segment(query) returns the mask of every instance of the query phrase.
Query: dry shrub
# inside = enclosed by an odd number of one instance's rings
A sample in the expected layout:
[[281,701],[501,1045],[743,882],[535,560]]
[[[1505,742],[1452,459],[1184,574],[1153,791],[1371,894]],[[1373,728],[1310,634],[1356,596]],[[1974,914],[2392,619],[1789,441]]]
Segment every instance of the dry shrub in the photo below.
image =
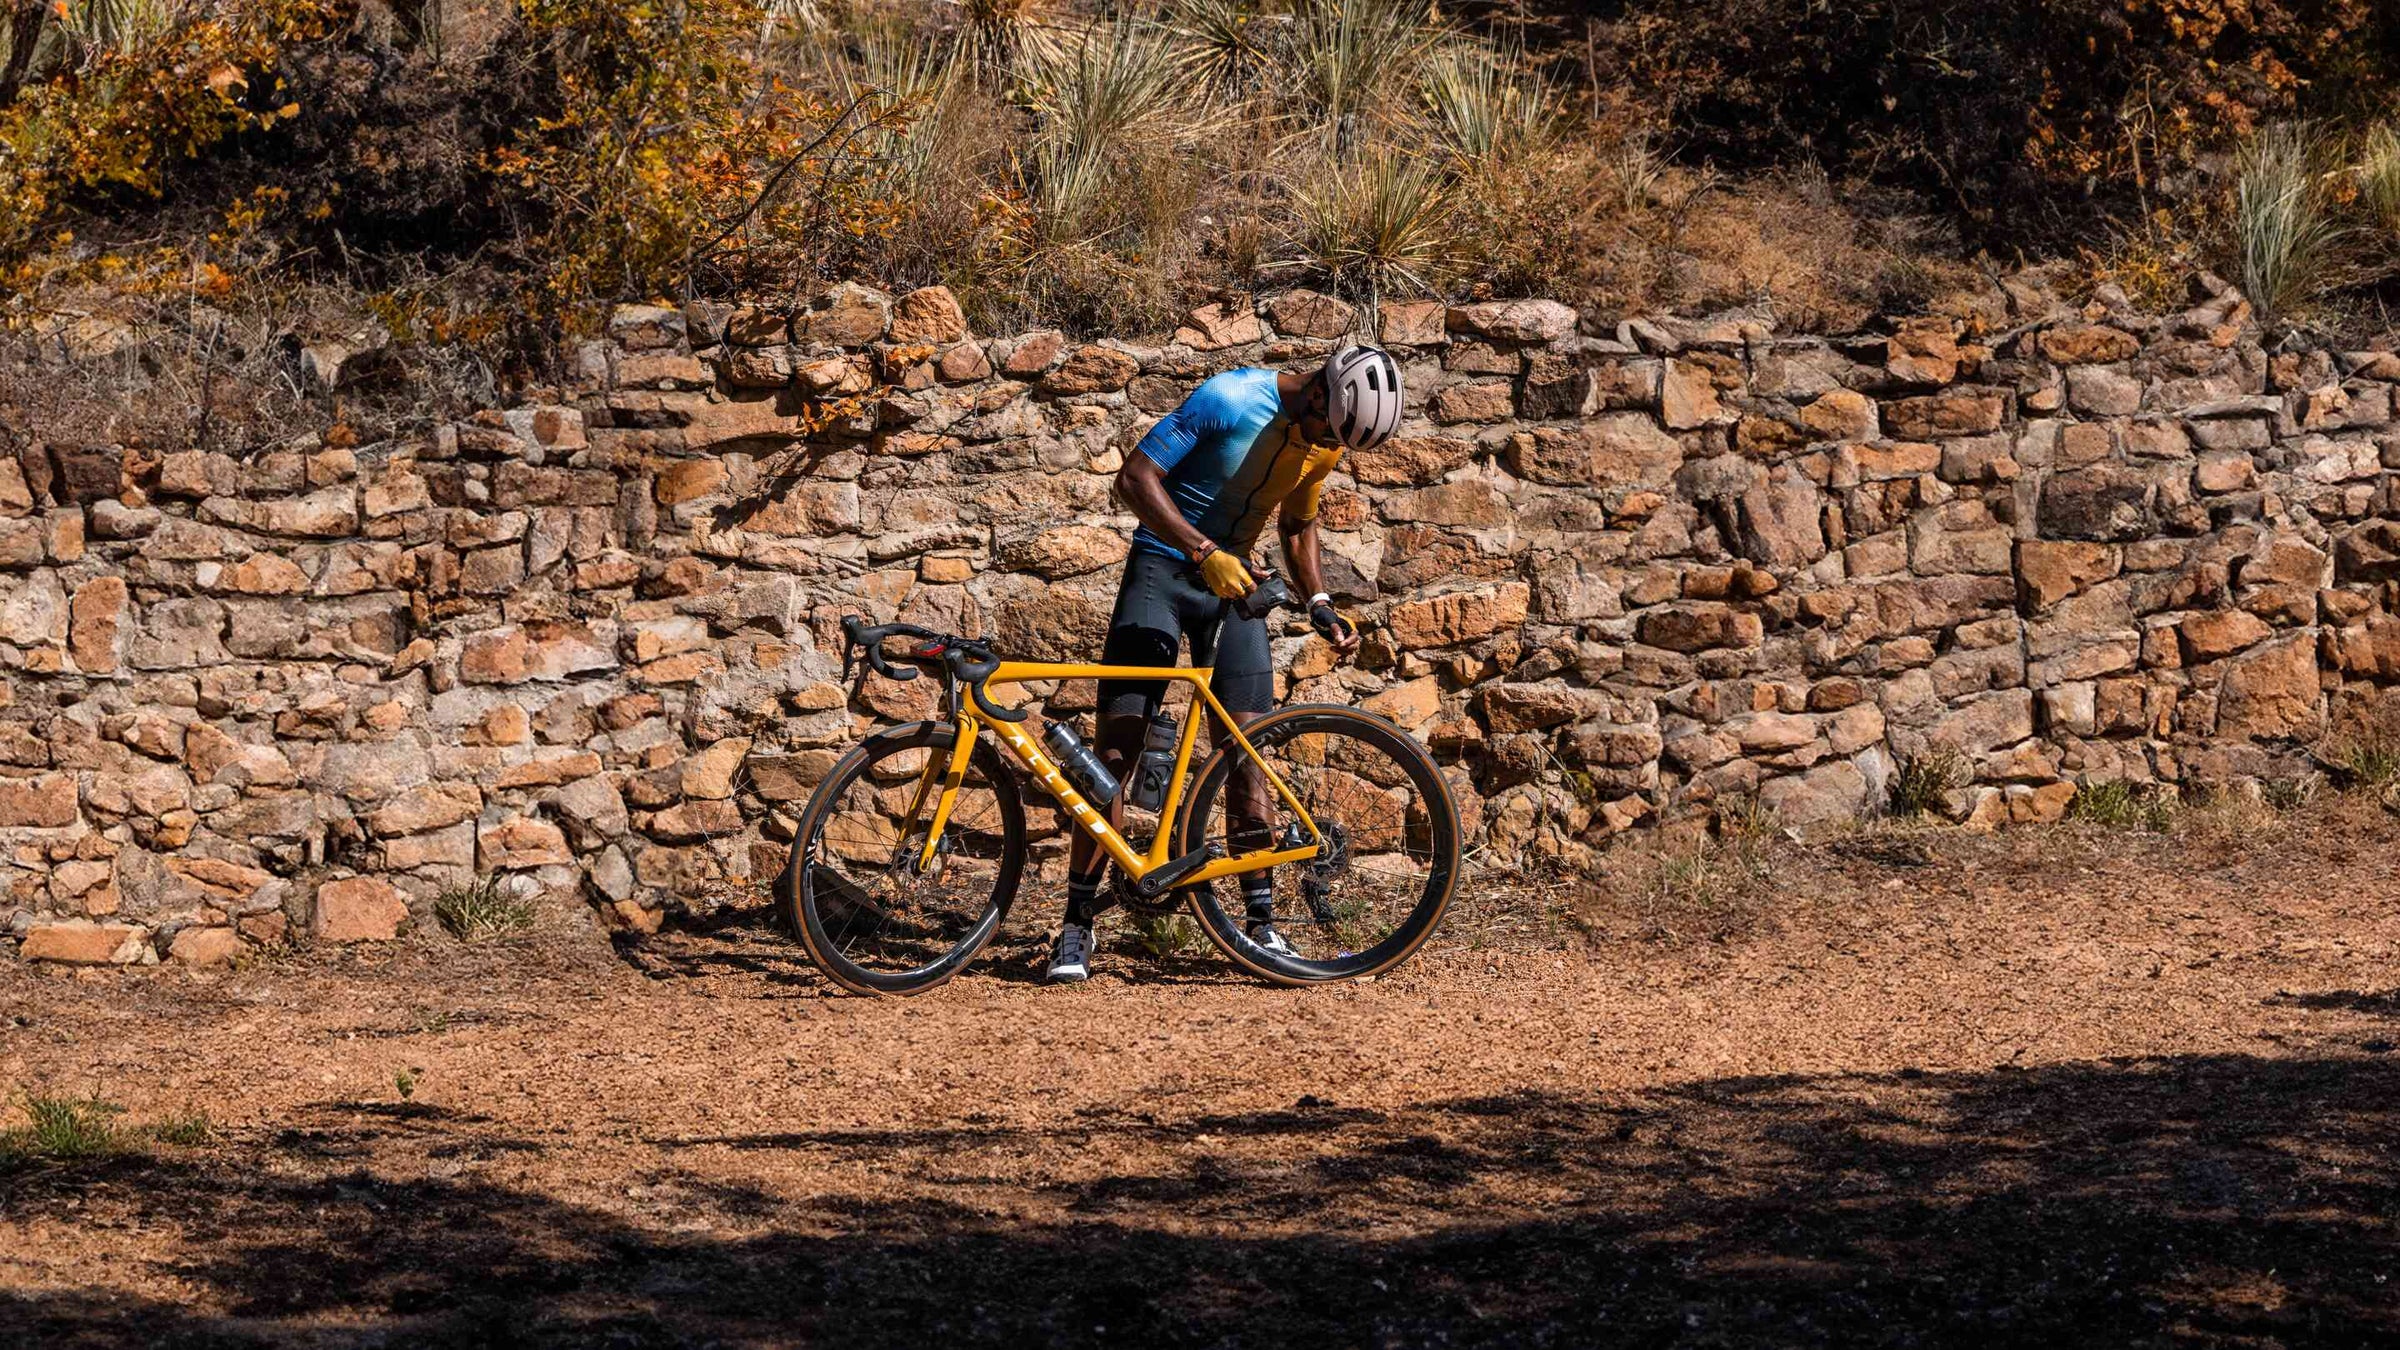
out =
[[2263,793],[2228,789],[2194,793],[2199,800],[2177,813],[2177,833],[2194,846],[2217,852],[2245,853],[2279,845],[2291,831],[2291,818],[2268,804]]
[[497,168],[524,193],[539,223],[526,248],[542,259],[541,292],[563,305],[599,298],[638,298],[689,286],[704,269],[733,287],[806,275],[839,240],[881,235],[890,228],[897,208],[871,191],[876,177],[855,146],[860,139],[921,112],[905,100],[877,97],[847,105],[789,89],[749,55],[765,16],[756,0],[689,0],[672,6],[630,6],[610,0],[524,0],[526,39],[548,53],[562,104],[559,112],[523,129],[497,156]]
[[1576,921],[1589,936],[1628,926],[1645,939],[1669,942],[1721,938],[1746,930],[1768,911],[1777,894],[1777,852],[1788,845],[1773,814],[1749,798],[1722,805],[1712,822],[1695,821],[1619,836],[1601,856],[1590,874],[1580,879],[1571,910]]
[[1556,295],[1612,315],[1749,308],[1771,316],[1788,331],[1851,332],[1877,313],[1930,311],[1947,297],[1982,285],[1980,273],[1955,259],[1954,243],[1935,222],[1893,206],[1881,215],[1854,212],[1819,171],[1803,170],[1735,182],[1655,161],[1638,135],[1612,144],[1577,140],[1548,156],[1485,179],[1482,192],[1464,194],[1464,234],[1479,243],[1478,270],[1499,291]]
[[174,3],[67,6],[57,32],[39,32],[17,50],[36,53],[40,59],[7,63],[7,86],[0,98],[0,291],[23,286],[25,252],[68,210],[128,195],[156,198],[177,166],[240,132],[265,132],[297,111],[275,70],[279,55],[289,44],[321,38],[341,16],[336,0],[250,0],[221,7]]
[[1597,43],[1601,72],[1632,88],[1690,149],[1734,168],[1771,168],[1807,158],[1905,190],[1951,214],[1971,243],[2001,252],[2070,250],[2088,244],[2095,224],[2132,218],[2205,186],[2210,158],[2309,100],[2329,112],[2384,100],[2400,64],[2400,7],[2349,0],[1869,0],[1841,5],[1729,0],[1703,9],[1628,4],[1612,22],[1567,30]]

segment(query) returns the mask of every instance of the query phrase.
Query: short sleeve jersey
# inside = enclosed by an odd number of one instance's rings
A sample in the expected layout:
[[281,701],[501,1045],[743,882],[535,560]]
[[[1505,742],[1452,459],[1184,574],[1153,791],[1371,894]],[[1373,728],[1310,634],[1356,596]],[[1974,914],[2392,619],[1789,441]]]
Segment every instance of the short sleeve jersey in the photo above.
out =
[[[1288,502],[1293,519],[1314,520],[1325,479],[1340,459],[1340,446],[1314,446],[1301,437],[1283,411],[1274,370],[1238,369],[1213,376],[1149,431],[1136,449],[1162,468],[1163,484],[1187,523],[1225,550],[1248,557],[1273,513]],[[1181,559],[1185,555],[1143,526],[1134,536],[1133,547]]]

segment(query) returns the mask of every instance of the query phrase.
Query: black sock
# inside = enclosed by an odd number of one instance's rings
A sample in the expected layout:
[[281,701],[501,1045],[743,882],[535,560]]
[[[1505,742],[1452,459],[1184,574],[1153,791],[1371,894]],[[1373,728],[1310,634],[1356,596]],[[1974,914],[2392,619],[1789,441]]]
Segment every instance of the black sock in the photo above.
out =
[[[1251,926],[1273,920],[1273,873],[1261,871],[1241,874],[1240,887],[1245,906],[1247,923]],[[1249,826],[1228,831],[1228,844],[1236,856],[1271,849],[1275,843],[1270,830]]]
[[1243,875],[1242,886],[1247,922],[1252,925],[1270,922],[1274,919],[1274,902],[1271,874],[1257,873]]
[[1100,913],[1108,907],[1102,898],[1103,870],[1081,878],[1070,874],[1068,881],[1068,899],[1065,921],[1087,928],[1091,927]]

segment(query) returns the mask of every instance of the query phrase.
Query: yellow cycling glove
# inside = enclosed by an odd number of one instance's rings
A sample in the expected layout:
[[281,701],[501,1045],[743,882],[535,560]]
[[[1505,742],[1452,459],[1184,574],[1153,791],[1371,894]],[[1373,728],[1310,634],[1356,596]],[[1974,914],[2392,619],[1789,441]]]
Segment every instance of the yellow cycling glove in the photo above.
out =
[[1210,590],[1220,598],[1235,599],[1255,589],[1256,583],[1243,559],[1222,549],[1213,549],[1200,559],[1199,569]]

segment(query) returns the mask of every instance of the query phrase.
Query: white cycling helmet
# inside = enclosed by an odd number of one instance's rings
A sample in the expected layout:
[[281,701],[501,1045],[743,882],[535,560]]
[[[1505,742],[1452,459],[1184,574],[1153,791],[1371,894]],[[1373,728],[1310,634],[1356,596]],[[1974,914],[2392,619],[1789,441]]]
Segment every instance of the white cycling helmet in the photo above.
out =
[[1341,347],[1328,358],[1324,368],[1327,398],[1327,419],[1337,437],[1349,448],[1363,450],[1379,446],[1395,432],[1403,415],[1403,389],[1397,365],[1386,351],[1368,344]]

